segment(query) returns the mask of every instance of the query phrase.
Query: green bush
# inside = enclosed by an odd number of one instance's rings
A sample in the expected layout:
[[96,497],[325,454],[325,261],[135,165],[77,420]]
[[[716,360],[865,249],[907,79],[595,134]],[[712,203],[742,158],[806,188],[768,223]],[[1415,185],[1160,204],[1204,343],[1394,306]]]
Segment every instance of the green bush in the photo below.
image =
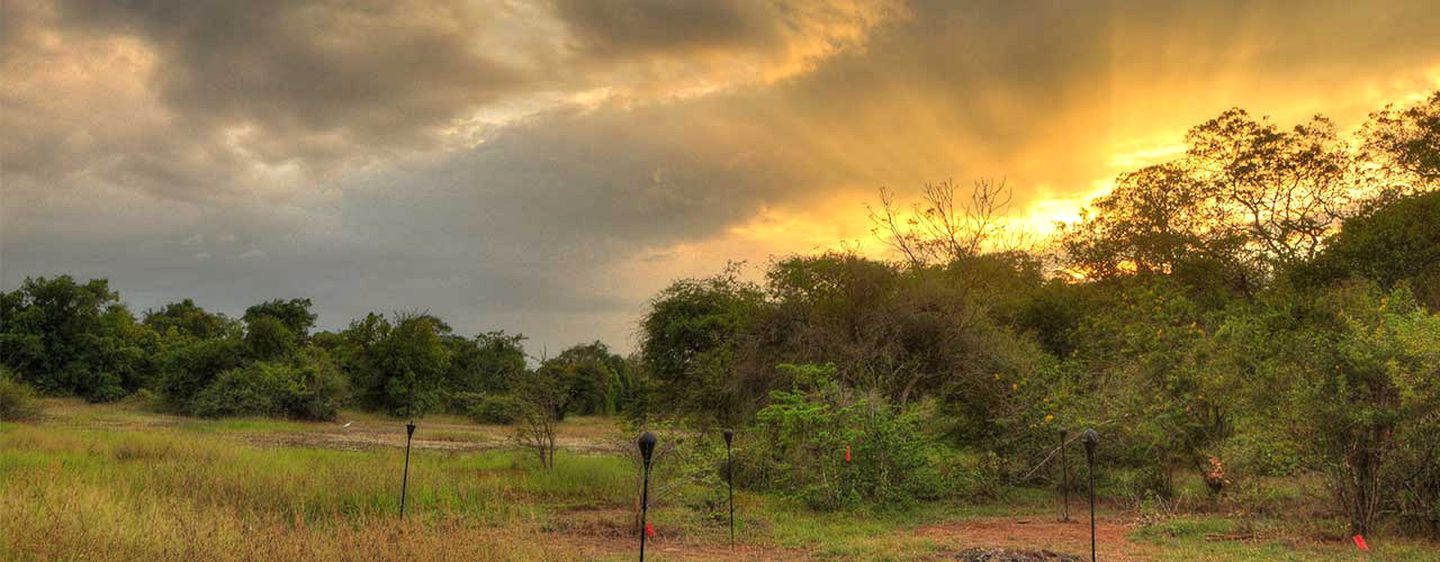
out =
[[515,422],[519,415],[521,404],[517,399],[509,395],[484,395],[468,411],[468,416],[479,424],[510,424]]
[[245,363],[242,342],[238,338],[222,337],[211,339],[182,338],[163,352],[159,360],[161,365],[160,392],[168,406],[179,411],[188,410],[190,404],[201,391],[211,384],[224,372],[241,367]]
[[309,420],[331,420],[335,418],[346,394],[344,378],[322,352],[301,354],[294,362],[259,362],[224,372],[212,383],[199,392],[188,408],[192,414],[207,417],[236,416],[280,416]]
[[280,414],[279,398],[285,387],[283,379],[288,377],[287,368],[284,364],[266,363],[261,362],[223,372],[212,383],[201,390],[191,402],[189,409],[192,414],[205,417],[242,416],[274,416]]
[[42,412],[42,408],[36,396],[34,389],[12,378],[7,370],[0,369],[0,421],[17,421],[32,420],[38,418]]
[[1230,464],[1236,473],[1242,475],[1279,477],[1290,476],[1301,473],[1305,467],[1304,447],[1283,435],[1277,435],[1278,431],[1258,427],[1248,432],[1238,433],[1230,438],[1219,450],[1219,457],[1227,461],[1234,459]]
[[[945,479],[936,460],[937,443],[922,429],[918,413],[895,408],[880,396],[860,396],[836,383],[834,366],[781,365],[795,380],[793,390],[771,392],[772,403],[757,414],[757,425],[753,439],[760,440],[737,466],[739,480],[787,494],[815,509],[838,509],[867,503],[890,506],[905,505],[917,499],[936,499],[946,492]],[[844,459],[848,448],[852,460]]]
[[943,447],[936,447],[931,451],[929,462],[934,464],[944,494],[968,500],[989,500],[998,498],[1004,486],[1004,473],[1000,455],[993,453],[977,454],[967,453]]
[[291,379],[284,404],[287,415],[298,419],[327,421],[335,419],[340,408],[348,402],[350,398],[348,380],[328,354],[320,349],[307,347],[301,350],[292,363],[298,371],[298,376]]
[[[726,476],[725,467],[726,453],[723,437],[720,429],[698,430],[683,421],[657,420],[644,424],[643,430],[655,433],[659,439],[653,455],[650,496],[650,509],[681,505],[693,511],[699,517],[716,523],[726,521]],[[625,432],[616,445],[623,447],[636,475],[642,470],[642,458],[634,443],[641,429],[637,427],[635,432]],[[743,431],[735,441],[734,453],[737,465],[751,447],[748,434]]]

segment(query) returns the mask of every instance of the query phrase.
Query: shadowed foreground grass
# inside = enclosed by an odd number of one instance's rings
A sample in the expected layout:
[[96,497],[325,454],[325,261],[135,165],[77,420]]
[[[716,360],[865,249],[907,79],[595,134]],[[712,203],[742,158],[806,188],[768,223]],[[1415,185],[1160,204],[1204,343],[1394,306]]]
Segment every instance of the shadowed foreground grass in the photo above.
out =
[[[467,452],[418,450],[414,453],[406,520],[398,518],[399,481],[404,455],[392,446],[357,451],[270,444],[256,434],[335,431],[335,425],[255,420],[184,420],[115,407],[56,403],[49,418],[37,424],[0,424],[0,559],[11,560],[626,560],[634,557],[633,510],[637,483],[632,460],[615,453],[563,453],[553,471],[545,471],[523,451],[500,449]],[[968,546],[1044,547],[1080,554],[1088,545],[1083,524],[1053,525],[1053,497],[1042,490],[1010,490],[1004,500],[975,505],[932,503],[889,512],[816,513],[780,498],[753,494],[740,495],[740,550],[731,552],[720,512],[698,503],[705,494],[691,490],[658,499],[651,518],[659,532],[652,551],[654,560],[766,559],[935,560]],[[1238,522],[1222,517],[1184,516],[1137,528],[1132,512],[1107,510],[1103,516],[1113,532],[1101,551],[1111,560],[1354,560],[1357,553],[1346,543],[1295,539],[1294,523],[1278,519],[1261,522],[1261,538],[1241,541],[1214,539],[1235,532]],[[1369,560],[1440,560],[1434,545],[1382,539]],[[570,430],[578,439],[609,440],[616,430],[594,420],[579,420]],[[466,439],[471,430],[456,426],[447,439]]]

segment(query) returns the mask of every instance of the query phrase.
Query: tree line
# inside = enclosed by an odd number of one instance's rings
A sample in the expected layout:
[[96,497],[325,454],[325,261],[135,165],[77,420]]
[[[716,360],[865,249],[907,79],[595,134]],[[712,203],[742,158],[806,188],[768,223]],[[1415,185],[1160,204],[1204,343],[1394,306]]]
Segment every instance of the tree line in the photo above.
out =
[[617,413],[623,408],[634,383],[629,363],[599,342],[577,345],[530,368],[521,335],[495,331],[464,337],[434,315],[415,312],[371,313],[339,331],[314,331],[315,316],[310,299],[276,299],[250,306],[239,319],[206,310],[188,298],[134,315],[102,278],[82,283],[65,276],[26,279],[16,290],[0,294],[0,347],[4,365],[17,379],[47,394],[79,396],[97,402],[118,400],[138,392],[152,396],[165,410],[205,417],[257,415],[313,420],[334,420],[340,408],[349,404],[406,418],[441,412],[471,415],[488,422],[509,422],[527,402],[513,397],[516,388],[541,386],[557,393],[545,405],[552,415]]

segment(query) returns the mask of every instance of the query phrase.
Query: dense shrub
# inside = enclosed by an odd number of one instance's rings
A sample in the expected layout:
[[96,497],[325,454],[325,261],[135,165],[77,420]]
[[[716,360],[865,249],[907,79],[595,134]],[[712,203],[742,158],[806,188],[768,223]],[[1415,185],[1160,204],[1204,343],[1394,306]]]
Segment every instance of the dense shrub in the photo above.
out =
[[1004,469],[1001,457],[993,452],[987,453],[964,452],[944,447],[936,447],[931,450],[929,462],[935,466],[942,492],[946,495],[968,500],[986,500],[998,498],[1005,488]]
[[[758,439],[737,469],[746,471],[743,481],[786,493],[816,509],[836,509],[864,503],[902,505],[916,499],[932,499],[944,494],[943,480],[935,457],[936,443],[920,426],[921,417],[917,412],[898,409],[880,396],[857,394],[836,382],[834,366],[782,365],[795,382],[791,391],[772,391],[772,403],[758,413],[753,439]],[[846,461],[847,447],[852,460]]]
[[[1370,283],[1352,283],[1311,293],[1271,295],[1266,307],[1231,319],[1218,336],[1230,353],[1231,368],[1249,375],[1235,393],[1243,429],[1256,436],[1278,433],[1286,442],[1298,444],[1304,467],[1327,475],[1337,499],[1357,533],[1370,530],[1383,513],[1392,513],[1420,528],[1435,528],[1436,502],[1436,435],[1440,433],[1440,387],[1440,317],[1425,311],[1406,289],[1384,292]],[[1261,432],[1250,428],[1267,425],[1271,429]]]
[[223,372],[210,384],[197,393],[188,406],[189,412],[195,415],[207,417],[236,416],[267,416],[280,415],[282,410],[279,404],[286,385],[285,381],[291,374],[287,365],[275,363],[261,362]]
[[[718,523],[724,521],[729,511],[725,510],[726,500],[725,444],[720,430],[697,431],[692,425],[680,420],[650,420],[641,427],[659,437],[653,456],[649,506],[651,510],[682,504],[701,517]],[[625,451],[636,475],[641,473],[642,458],[635,444],[641,430],[638,426],[634,432],[627,432],[614,436],[613,447]],[[741,431],[734,444],[736,463],[747,455],[752,446],[749,433]],[[635,521],[638,526],[639,514],[637,502],[634,513]],[[636,479],[635,486],[641,485],[640,479]],[[744,484],[737,480],[737,487]]]
[[1243,475],[1277,477],[1298,475],[1307,467],[1303,446],[1273,424],[1263,427],[1246,427],[1228,440],[1219,448],[1218,457],[1224,459],[1235,459],[1230,465],[1235,473]]
[[474,421],[481,424],[511,424],[517,420],[522,406],[515,397],[508,395],[484,395],[469,408],[468,415]]
[[191,401],[224,372],[241,367],[245,362],[243,344],[239,337],[223,337],[211,339],[181,338],[171,345],[161,357],[160,393],[171,408],[182,412],[188,409]]
[[292,362],[258,362],[222,373],[214,382],[198,393],[189,406],[189,411],[196,415],[208,417],[231,416],[280,416],[309,420],[334,420],[345,397],[346,387],[343,377],[328,359],[318,353],[298,358]]
[[294,418],[310,420],[335,420],[340,408],[350,402],[350,391],[348,380],[328,354],[316,348],[307,348],[302,350],[294,360],[293,364],[299,375],[291,381],[285,404],[286,414]]
[[32,420],[38,418],[42,412],[42,408],[35,394],[34,389],[12,378],[8,371],[0,368],[0,421],[19,421]]

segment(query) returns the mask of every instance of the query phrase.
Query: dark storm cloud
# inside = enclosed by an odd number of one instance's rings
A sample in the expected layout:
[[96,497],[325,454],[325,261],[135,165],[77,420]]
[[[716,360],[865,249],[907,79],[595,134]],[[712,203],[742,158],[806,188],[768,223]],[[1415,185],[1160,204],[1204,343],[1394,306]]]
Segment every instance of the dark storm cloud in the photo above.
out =
[[[1176,141],[1184,128],[1236,104],[1291,120],[1319,111],[1353,121],[1390,94],[1431,86],[1440,66],[1440,12],[1422,2],[1211,3],[1091,2],[672,2],[663,0],[503,2],[155,2],[5,3],[0,31],[1,282],[11,288],[26,275],[66,273],[109,278],[139,309],[186,297],[234,313],[266,297],[313,297],[325,325],[336,327],[373,309],[430,309],[466,332],[502,328],[527,332],[549,349],[597,337],[624,348],[644,299],[682,272],[680,262],[720,265],[735,252],[735,231],[773,210],[811,223],[864,222],[860,200],[881,184],[909,192],[925,181],[1008,175],[1020,205],[1082,194],[1113,173],[1116,152]],[[787,228],[746,235],[771,248],[808,247]]]

